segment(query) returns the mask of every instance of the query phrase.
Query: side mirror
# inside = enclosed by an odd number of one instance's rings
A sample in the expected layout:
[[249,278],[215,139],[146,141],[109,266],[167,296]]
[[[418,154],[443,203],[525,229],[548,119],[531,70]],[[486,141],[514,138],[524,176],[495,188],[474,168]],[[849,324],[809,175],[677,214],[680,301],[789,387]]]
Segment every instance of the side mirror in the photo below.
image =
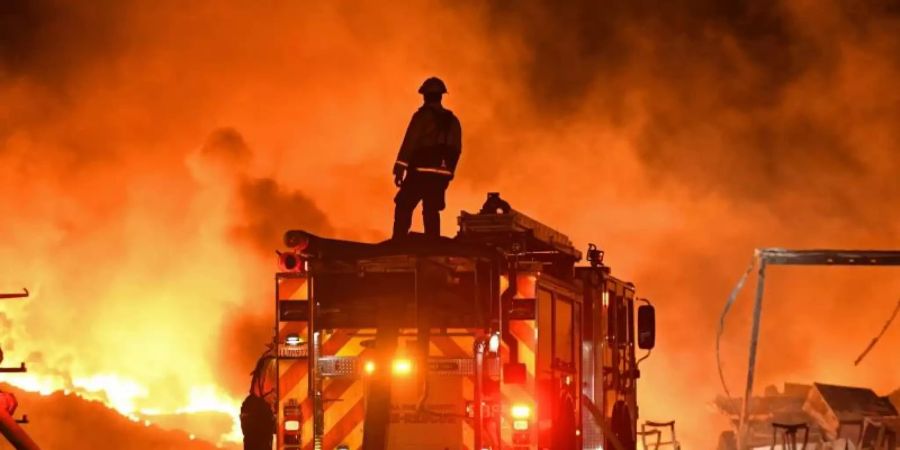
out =
[[638,318],[637,322],[638,334],[638,348],[645,350],[650,350],[654,348],[655,344],[655,334],[656,330],[655,321],[655,310],[653,306],[648,304],[639,306],[638,311]]

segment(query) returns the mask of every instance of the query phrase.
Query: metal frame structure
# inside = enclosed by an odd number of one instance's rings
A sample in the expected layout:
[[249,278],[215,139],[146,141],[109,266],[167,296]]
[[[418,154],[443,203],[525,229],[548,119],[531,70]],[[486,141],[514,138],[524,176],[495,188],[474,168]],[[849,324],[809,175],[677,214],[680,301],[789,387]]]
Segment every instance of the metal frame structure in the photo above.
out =
[[738,448],[743,450],[747,442],[749,407],[753,388],[762,309],[762,305],[765,283],[765,272],[768,265],[804,265],[827,266],[900,266],[900,250],[792,250],[777,248],[764,248],[756,250],[755,257],[758,262],[758,274],[756,291],[754,298],[753,317],[751,329],[747,380],[741,409]]

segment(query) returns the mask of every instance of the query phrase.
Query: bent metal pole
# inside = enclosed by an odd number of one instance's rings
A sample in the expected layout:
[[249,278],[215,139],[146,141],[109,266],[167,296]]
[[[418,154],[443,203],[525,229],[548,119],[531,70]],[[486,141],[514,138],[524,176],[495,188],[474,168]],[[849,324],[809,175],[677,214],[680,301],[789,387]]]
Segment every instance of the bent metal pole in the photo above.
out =
[[762,302],[764,289],[765,277],[765,271],[767,262],[765,258],[760,255],[756,293],[755,294],[754,308],[750,339],[748,370],[746,386],[741,411],[739,433],[739,443],[738,448],[741,450],[748,447],[749,431],[750,404],[753,388],[755,372],[755,367],[761,319]]

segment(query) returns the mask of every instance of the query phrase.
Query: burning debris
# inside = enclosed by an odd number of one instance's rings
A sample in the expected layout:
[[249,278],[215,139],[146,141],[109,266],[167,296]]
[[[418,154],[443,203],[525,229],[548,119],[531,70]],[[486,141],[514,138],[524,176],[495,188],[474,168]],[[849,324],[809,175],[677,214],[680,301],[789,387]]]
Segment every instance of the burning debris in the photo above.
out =
[[[747,420],[748,435],[745,449],[768,448],[775,443],[784,444],[785,440],[794,441],[799,445],[805,443],[811,448],[830,449],[858,448],[893,449],[897,446],[900,433],[900,420],[896,401],[900,399],[900,389],[889,396],[878,396],[872,389],[817,383],[811,385],[785,383],[782,392],[774,386],[767,387],[764,396],[751,397]],[[742,399],[730,399],[720,395],[715,402],[720,412],[729,418],[733,429],[720,434],[718,450],[734,450],[738,448],[736,438],[740,430]]]
[[[732,423],[736,428],[734,433],[724,433],[719,439],[719,447],[747,449],[760,446],[768,431],[772,432],[770,445],[774,447],[779,437],[785,447],[796,448],[800,431],[804,448],[811,438],[825,448],[842,448],[852,441],[842,433],[848,427],[859,428],[854,442],[863,448],[874,446],[891,450],[896,446],[898,431],[897,409],[887,397],[879,397],[870,389],[831,385],[816,383],[811,386],[786,385],[783,395],[773,388],[767,389],[765,398],[751,397],[756,373],[756,361],[767,266],[783,265],[806,266],[900,266],[900,251],[881,250],[789,250],[778,248],[756,249],[750,264],[730,294],[722,313],[716,340],[716,354],[722,386],[726,395],[717,400],[720,410],[732,417]],[[719,343],[727,314],[745,283],[754,266],[758,266],[749,351],[749,361],[744,399],[736,400],[732,399],[723,375]],[[854,366],[858,364],[886,332],[900,308],[900,301],[879,333],[856,360]]]
[[92,450],[118,449],[123,450],[235,450],[239,447],[234,444],[219,444],[204,440],[203,436],[171,428],[151,417],[144,419],[127,417],[98,401],[91,401],[71,393],[57,392],[47,395],[26,391],[3,384],[0,389],[14,394],[23,404],[27,404],[29,412],[34,417],[28,427],[28,432],[39,440],[43,449]]

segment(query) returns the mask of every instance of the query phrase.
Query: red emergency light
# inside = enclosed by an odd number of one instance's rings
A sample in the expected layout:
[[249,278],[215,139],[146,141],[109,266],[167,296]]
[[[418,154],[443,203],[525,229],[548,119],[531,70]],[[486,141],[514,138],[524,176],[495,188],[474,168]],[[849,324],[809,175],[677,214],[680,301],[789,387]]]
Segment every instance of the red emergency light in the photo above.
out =
[[290,272],[299,273],[305,271],[305,260],[298,251],[288,251],[284,252],[276,251],[278,257],[279,267],[282,272]]
[[300,445],[301,441],[302,415],[300,406],[296,399],[290,399],[284,407],[283,414],[283,443],[286,445]]

